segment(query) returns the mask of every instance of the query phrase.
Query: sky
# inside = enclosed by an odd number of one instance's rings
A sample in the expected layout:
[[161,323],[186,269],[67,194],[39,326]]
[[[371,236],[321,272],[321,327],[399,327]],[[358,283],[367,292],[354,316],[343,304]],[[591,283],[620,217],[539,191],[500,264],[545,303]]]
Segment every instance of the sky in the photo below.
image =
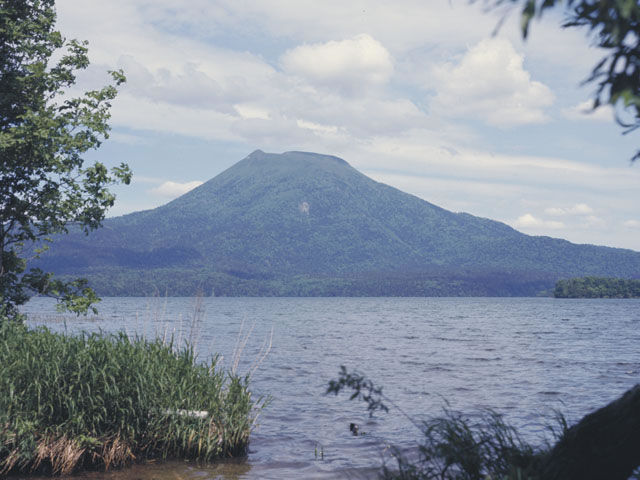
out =
[[283,0],[57,0],[58,28],[65,37],[88,40],[91,66],[77,77],[76,92],[99,88],[108,82],[107,70],[123,69],[127,79],[112,107],[110,138],[86,159],[113,165],[128,163],[134,174],[131,185],[113,188],[118,197],[111,217],[162,205],[224,171],[256,149],[277,153],[298,150],[339,156],[366,175],[449,210],[499,220],[526,234],[562,238],[572,241],[640,250],[640,164],[628,161],[640,145],[640,132],[623,136],[609,105],[590,112],[595,86],[583,82],[605,52],[593,47],[584,29],[561,29],[562,11],[550,12],[531,26],[529,39],[522,41],[518,9],[488,11],[484,4],[458,0],[335,1]]

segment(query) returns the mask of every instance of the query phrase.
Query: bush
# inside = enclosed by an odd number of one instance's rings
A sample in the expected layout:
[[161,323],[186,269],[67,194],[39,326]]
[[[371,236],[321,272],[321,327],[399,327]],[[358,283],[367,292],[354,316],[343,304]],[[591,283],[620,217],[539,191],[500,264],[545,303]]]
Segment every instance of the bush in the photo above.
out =
[[506,423],[500,415],[494,412],[488,411],[475,420],[457,413],[446,411],[443,416],[430,419],[422,425],[422,436],[418,449],[418,458],[410,458],[398,449],[393,450],[398,466],[383,468],[382,479],[389,480],[532,480],[537,478],[536,467],[539,452],[520,439],[515,429]]
[[[408,454],[392,446],[392,452],[398,466],[383,466],[381,477],[386,480],[537,480],[536,470],[541,452],[522,440],[515,429],[504,422],[502,416],[492,411],[488,411],[474,418],[446,410],[443,416],[431,418],[423,422],[417,422],[384,394],[381,387],[359,372],[350,372],[342,365],[338,380],[331,380],[326,393],[338,394],[343,390],[352,391],[351,400],[358,399],[366,402],[370,416],[379,410],[385,412],[389,410],[387,403],[397,409],[410,420],[421,434],[417,447],[417,454]],[[562,430],[561,435],[566,427],[564,419],[560,416]]]
[[0,322],[0,474],[40,471],[55,474],[66,474],[82,467],[107,469],[150,458],[185,458],[206,461],[220,457],[246,453],[250,431],[262,401],[252,401],[247,379],[216,369],[217,356],[204,363],[198,362],[193,348],[188,345],[178,348],[173,343],[128,336],[124,334],[82,334],[75,336],[53,333],[45,328],[31,330],[14,322]]
[[350,372],[342,365],[338,380],[331,380],[326,393],[338,394],[343,390],[352,390],[351,399],[359,399],[367,403],[367,408],[371,416],[376,410],[389,411],[386,402],[395,407],[422,432],[416,454],[408,454],[396,448],[392,449],[398,468],[383,467],[381,475],[384,480],[599,480],[640,480],[640,453],[637,448],[640,438],[640,385],[634,386],[613,402],[587,415],[570,428],[562,414],[556,413],[558,427],[549,427],[556,443],[536,448],[522,441],[515,429],[507,424],[499,414],[491,411],[472,417],[448,411],[443,416],[431,418],[421,424],[415,421],[382,392],[382,388],[360,373]]

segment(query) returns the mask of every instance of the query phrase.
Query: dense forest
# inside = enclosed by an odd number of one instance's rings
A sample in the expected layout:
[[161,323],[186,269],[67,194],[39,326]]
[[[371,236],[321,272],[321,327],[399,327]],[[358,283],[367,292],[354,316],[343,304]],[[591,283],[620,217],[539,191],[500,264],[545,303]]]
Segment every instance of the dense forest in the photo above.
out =
[[[303,274],[288,276],[262,274],[246,275],[239,272],[213,272],[205,268],[160,268],[145,270],[112,267],[89,270],[83,273],[100,296],[149,296],[154,294],[173,296],[192,296],[196,294],[207,296],[269,296],[292,297],[318,296],[327,297],[343,296],[446,297],[475,296],[550,296],[555,279],[549,276],[524,272],[510,274],[502,272],[448,272],[444,270],[427,273],[405,273],[364,274],[347,276],[315,276]],[[72,279],[71,275],[63,275],[63,279]]]
[[156,290],[169,295],[192,295],[199,289],[206,295],[247,296],[533,296],[552,293],[557,279],[583,276],[640,277],[640,253],[629,250],[574,244],[564,240],[525,235],[498,221],[452,212],[368,178],[337,157],[301,152],[274,154],[256,151],[210,181],[161,207],[106,220],[103,228],[87,236],[77,231],[55,238],[50,250],[42,255],[36,266],[69,279],[85,277],[100,295],[150,295]]
[[640,298],[640,280],[636,279],[607,278],[599,277],[578,277],[557,281],[554,293],[554,297],[559,298]]

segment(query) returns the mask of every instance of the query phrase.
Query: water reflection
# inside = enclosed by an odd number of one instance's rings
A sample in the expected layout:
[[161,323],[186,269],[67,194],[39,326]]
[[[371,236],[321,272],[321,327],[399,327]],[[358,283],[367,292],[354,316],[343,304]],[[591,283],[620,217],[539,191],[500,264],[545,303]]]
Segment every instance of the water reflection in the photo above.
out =
[[[196,464],[188,462],[149,462],[133,465],[127,468],[105,472],[91,471],[75,475],[55,477],[61,480],[77,480],[81,478],[85,480],[206,480],[240,480],[247,477],[251,467],[244,458],[240,460],[228,460],[213,464]],[[50,477],[29,477],[34,480],[50,480]],[[12,480],[12,476],[7,479]]]

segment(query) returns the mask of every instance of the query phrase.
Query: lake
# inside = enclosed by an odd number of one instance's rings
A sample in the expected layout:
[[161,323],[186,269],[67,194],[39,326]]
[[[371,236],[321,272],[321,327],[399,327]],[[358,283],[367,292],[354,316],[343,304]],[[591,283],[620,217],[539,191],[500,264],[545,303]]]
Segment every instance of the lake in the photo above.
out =
[[[572,422],[614,399],[640,381],[640,300],[563,300],[547,298],[203,298],[105,298],[99,305],[100,315],[81,318],[57,315],[52,300],[35,298],[24,309],[33,325],[45,324],[53,330],[120,330],[147,335],[173,335],[175,339],[193,338],[202,357],[218,352],[222,365],[248,374],[271,340],[271,349],[252,375],[252,390],[256,396],[271,395],[272,401],[259,417],[259,426],[253,434],[247,458],[206,466],[179,462],[140,466],[119,472],[82,475],[97,479],[182,478],[232,480],[249,479],[302,479],[372,478],[384,459],[389,462],[389,444],[411,451],[420,433],[396,407],[369,419],[364,402],[350,402],[346,393],[337,397],[324,395],[329,380],[337,378],[341,365],[356,369],[384,388],[384,393],[415,420],[440,414],[445,406],[471,414],[487,407],[501,413],[531,441],[541,442],[547,425],[553,423],[554,411],[560,411]],[[353,437],[348,428],[353,421],[366,435]]]

